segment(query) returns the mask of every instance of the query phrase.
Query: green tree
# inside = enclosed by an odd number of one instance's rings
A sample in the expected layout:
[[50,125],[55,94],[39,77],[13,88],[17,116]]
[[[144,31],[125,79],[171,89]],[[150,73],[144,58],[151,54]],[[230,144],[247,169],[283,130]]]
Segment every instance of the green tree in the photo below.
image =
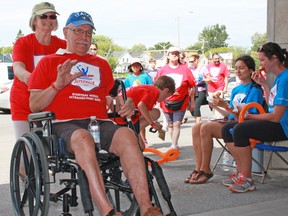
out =
[[265,33],[260,33],[256,32],[256,33],[252,35],[251,40],[252,44],[250,54],[252,58],[253,56],[253,60],[254,59],[256,64],[256,68],[259,68],[260,66],[259,60],[257,54],[258,47],[263,44],[267,42],[267,34]]
[[142,52],[147,50],[146,46],[143,44],[137,44],[133,45],[133,47],[131,49],[132,52]]
[[260,33],[256,32],[253,36],[252,34],[251,40],[252,44],[251,51],[257,51],[258,47],[263,44],[266,43],[267,39],[267,34],[265,33]]
[[186,48],[188,50],[201,50],[202,52],[203,48],[203,43],[201,42],[197,42],[193,45],[191,45]]
[[112,39],[106,36],[102,35],[97,35],[92,37],[92,43],[96,43],[98,47],[98,54],[106,58],[106,59],[109,58],[109,57],[113,51],[120,51],[126,49],[124,48],[119,46],[115,44],[114,44]]
[[154,50],[166,50],[170,48],[172,46],[174,46],[169,42],[160,42],[156,44],[155,44],[153,48],[150,48],[151,51],[151,49]]
[[249,50],[245,48],[238,46],[229,46],[228,48],[230,53],[231,52],[233,54],[233,58],[236,59],[242,55],[246,55],[249,54]]
[[15,41],[19,38],[23,36],[24,35],[21,29],[20,28],[15,39]]
[[226,31],[226,27],[227,26],[223,25],[215,24],[217,25],[205,27],[202,32],[198,35],[198,41],[201,42],[205,43],[204,50],[205,52],[213,48],[223,47],[227,47],[228,45],[226,42],[229,36]]
[[113,72],[115,71],[113,70],[115,70],[118,63],[118,59],[114,57],[110,57],[112,56],[108,57],[108,59],[107,60]]

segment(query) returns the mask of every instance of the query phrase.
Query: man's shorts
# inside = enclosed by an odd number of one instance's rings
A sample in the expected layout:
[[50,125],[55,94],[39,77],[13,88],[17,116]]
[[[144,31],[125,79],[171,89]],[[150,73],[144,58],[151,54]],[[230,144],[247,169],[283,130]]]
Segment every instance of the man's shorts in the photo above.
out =
[[182,111],[175,111],[172,113],[170,113],[164,112],[165,117],[167,120],[168,124],[172,124],[177,121],[182,122],[183,118],[185,114],[186,110]]
[[[70,140],[73,132],[79,129],[88,129],[88,124],[90,123],[90,119],[83,119],[79,120],[73,120],[65,122],[53,123],[53,133],[59,138],[63,139],[67,148],[68,151],[72,152],[70,146]],[[121,126],[115,124],[114,122],[110,121],[105,121],[97,120],[100,126],[100,142],[101,148],[107,151],[108,151],[111,145],[112,139],[115,133]]]

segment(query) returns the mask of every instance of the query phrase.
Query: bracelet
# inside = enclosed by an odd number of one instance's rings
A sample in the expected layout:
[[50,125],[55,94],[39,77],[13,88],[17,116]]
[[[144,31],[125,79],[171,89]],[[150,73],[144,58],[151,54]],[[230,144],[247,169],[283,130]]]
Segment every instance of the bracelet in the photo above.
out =
[[153,122],[149,124],[151,125],[149,126],[154,127],[155,126],[155,122]]
[[53,82],[51,86],[57,93],[58,91],[59,93],[60,89],[57,89],[54,84]]
[[224,109],[227,111],[231,111],[231,107],[229,106]]

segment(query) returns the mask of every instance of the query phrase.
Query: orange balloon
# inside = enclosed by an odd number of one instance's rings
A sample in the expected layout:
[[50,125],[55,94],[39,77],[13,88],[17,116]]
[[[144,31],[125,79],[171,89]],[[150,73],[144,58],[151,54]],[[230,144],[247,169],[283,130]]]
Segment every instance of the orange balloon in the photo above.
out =
[[[244,121],[244,117],[246,112],[251,108],[256,108],[260,114],[266,113],[265,112],[265,111],[263,107],[258,103],[254,102],[250,102],[250,103],[244,106],[239,115],[239,119],[238,122],[240,123]],[[254,139],[250,139],[250,144],[252,149],[254,148],[256,144],[260,142],[260,141]]]
[[144,152],[149,152],[157,155],[162,159],[160,159],[156,161],[159,165],[160,164],[171,161],[176,160],[179,156],[180,153],[178,149],[174,148],[170,149],[166,152],[164,153],[157,149],[147,147],[147,148],[144,149]]

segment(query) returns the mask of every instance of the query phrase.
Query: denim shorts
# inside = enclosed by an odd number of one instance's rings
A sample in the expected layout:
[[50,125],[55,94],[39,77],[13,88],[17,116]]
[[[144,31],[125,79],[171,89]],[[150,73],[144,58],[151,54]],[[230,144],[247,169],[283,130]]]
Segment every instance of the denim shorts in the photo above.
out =
[[182,111],[176,111],[172,113],[170,113],[164,112],[165,117],[167,120],[168,124],[171,124],[177,121],[182,122],[183,118],[185,114],[186,110]]

